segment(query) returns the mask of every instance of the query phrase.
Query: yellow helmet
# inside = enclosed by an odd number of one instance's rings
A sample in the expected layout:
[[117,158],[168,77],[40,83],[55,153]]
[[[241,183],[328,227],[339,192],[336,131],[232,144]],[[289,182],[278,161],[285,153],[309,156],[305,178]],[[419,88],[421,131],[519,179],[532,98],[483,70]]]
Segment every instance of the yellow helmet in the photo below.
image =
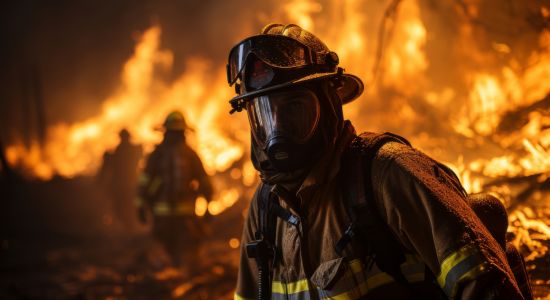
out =
[[185,130],[189,128],[186,123],[185,119],[183,115],[180,111],[172,111],[172,112],[168,114],[164,122],[163,127],[167,130]]

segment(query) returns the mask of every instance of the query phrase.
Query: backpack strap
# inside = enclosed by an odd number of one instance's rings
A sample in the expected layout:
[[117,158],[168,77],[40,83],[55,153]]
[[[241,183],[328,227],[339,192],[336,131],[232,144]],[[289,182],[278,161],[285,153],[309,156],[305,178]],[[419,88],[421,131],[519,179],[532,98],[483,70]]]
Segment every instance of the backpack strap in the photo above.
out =
[[380,221],[382,225],[387,226],[379,216],[371,211],[364,211],[365,208],[372,208],[367,199],[373,198],[373,190],[370,176],[372,161],[380,148],[389,142],[399,142],[410,146],[409,142],[401,137],[391,133],[385,133],[381,134],[366,132],[355,138],[352,142],[348,151],[344,157],[344,162],[342,165],[344,177],[343,178],[344,196],[348,210],[348,214],[352,220],[351,224],[347,227],[343,236],[335,245],[336,252],[341,255],[344,249],[355,234],[357,224],[356,220],[364,213],[373,214],[373,219]]
[[246,250],[248,258],[254,258],[257,264],[258,286],[257,295],[257,299],[262,300],[266,300],[271,298],[271,268],[274,255],[274,247],[273,243],[274,239],[274,234],[272,228],[276,228],[273,222],[274,219],[269,212],[271,199],[271,187],[266,184],[262,184],[257,198],[258,204],[258,228],[254,234],[255,240],[250,242],[246,246]]
[[347,227],[342,237],[335,245],[335,250],[341,255],[344,249],[356,234],[362,241],[366,241],[368,254],[373,256],[378,268],[392,277],[397,282],[410,288],[410,284],[401,271],[401,265],[407,260],[400,244],[393,235],[390,228],[383,220],[372,203],[373,195],[371,176],[371,169],[372,161],[380,148],[389,142],[396,142],[411,145],[405,139],[390,133],[381,134],[369,133],[364,133],[353,140],[343,166],[346,175],[344,179],[344,196],[347,203],[351,222]]
[[371,178],[371,172],[372,162],[378,151],[386,144],[390,142],[395,142],[411,146],[410,142],[404,138],[395,134],[387,132],[382,134],[369,132],[366,132],[361,134],[355,139],[352,142],[351,148],[355,151],[359,151],[361,155],[363,164],[363,174],[365,174],[364,188],[366,195],[368,195],[371,200],[373,195],[373,190]]

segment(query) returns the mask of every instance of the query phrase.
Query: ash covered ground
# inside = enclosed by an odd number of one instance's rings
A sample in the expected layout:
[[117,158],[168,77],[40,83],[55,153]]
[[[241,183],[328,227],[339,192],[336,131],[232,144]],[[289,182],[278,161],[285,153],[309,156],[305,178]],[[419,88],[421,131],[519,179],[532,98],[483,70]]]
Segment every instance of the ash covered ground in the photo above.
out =
[[8,189],[2,190],[2,247],[0,253],[0,299],[229,299],[233,297],[239,252],[228,244],[229,240],[240,236],[243,209],[246,201],[241,201],[223,214],[211,218],[208,223],[208,233],[200,244],[188,247],[200,247],[200,257],[196,257],[199,266],[194,269],[174,268],[163,248],[149,235],[149,226],[136,224],[133,230],[123,230],[121,224],[112,217],[110,199],[97,185],[92,178],[82,177],[70,180],[55,178],[49,182],[13,180]]

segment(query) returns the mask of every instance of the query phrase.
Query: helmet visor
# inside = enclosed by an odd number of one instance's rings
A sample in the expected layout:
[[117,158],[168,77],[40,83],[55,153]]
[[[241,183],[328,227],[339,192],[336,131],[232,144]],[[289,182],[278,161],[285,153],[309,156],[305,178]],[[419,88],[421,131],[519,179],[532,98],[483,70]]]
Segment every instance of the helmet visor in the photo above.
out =
[[265,148],[269,140],[278,137],[283,137],[288,138],[294,142],[300,144],[307,142],[314,132],[319,121],[320,111],[319,100],[313,92],[304,88],[300,88],[289,91],[279,92],[254,98],[246,104],[249,120],[254,137],[257,143],[260,147]]
[[285,36],[273,35],[258,35],[246,39],[241,42],[232,49],[229,54],[229,58],[227,68],[227,80],[230,85],[236,82],[246,63],[248,57],[252,52],[263,62],[273,67],[284,68],[294,68],[304,66],[311,63],[310,52],[308,47],[296,40]]

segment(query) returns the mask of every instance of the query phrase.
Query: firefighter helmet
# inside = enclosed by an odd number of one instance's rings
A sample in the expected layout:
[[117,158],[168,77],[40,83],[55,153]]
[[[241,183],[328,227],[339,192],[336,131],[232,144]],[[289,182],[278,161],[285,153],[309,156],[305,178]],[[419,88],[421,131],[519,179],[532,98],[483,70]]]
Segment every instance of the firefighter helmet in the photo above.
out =
[[338,67],[339,60],[337,54],[333,52],[316,36],[296,25],[269,24],[263,28],[260,34],[245,39],[232,48],[229,54],[227,69],[227,78],[229,85],[235,85],[235,89],[238,95],[230,100],[232,111],[242,111],[247,101],[255,97],[267,94],[277,90],[295,85],[322,79],[332,79],[337,93],[344,104],[352,101],[362,93],[364,87],[362,81],[356,76],[344,73],[342,68]]
[[123,128],[123,129],[119,131],[119,136],[120,140],[126,140],[130,139],[130,135],[129,131],[125,128]]
[[185,119],[183,115],[180,111],[172,111],[172,112],[168,114],[163,125],[166,131],[167,130],[184,130],[189,129],[189,128],[186,123]]

